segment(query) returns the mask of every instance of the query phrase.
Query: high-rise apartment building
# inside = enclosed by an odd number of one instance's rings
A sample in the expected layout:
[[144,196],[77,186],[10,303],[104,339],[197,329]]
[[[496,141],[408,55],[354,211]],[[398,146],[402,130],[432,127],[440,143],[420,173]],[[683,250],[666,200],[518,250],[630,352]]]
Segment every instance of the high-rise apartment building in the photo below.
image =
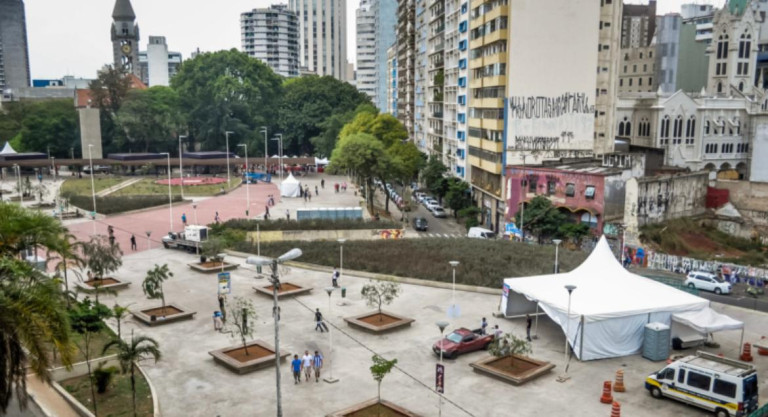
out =
[[387,90],[386,97],[387,103],[386,112],[396,117],[397,117],[397,101],[398,97],[397,90],[397,48],[395,43],[387,51]]
[[322,76],[329,75],[346,82],[351,78],[351,74],[347,74],[346,15],[346,0],[290,0],[289,9],[297,14],[299,22],[299,63],[302,70]]
[[182,53],[169,51],[165,37],[161,36],[150,36],[146,51],[140,51],[138,56],[139,60],[140,78],[145,85],[150,86],[168,86],[172,77],[178,72],[182,62]]
[[380,111],[386,111],[387,107],[386,93],[387,93],[386,75],[387,67],[387,49],[395,43],[397,18],[397,0],[362,0],[357,11],[357,60],[356,83],[357,89],[368,95]]
[[8,88],[21,88],[30,86],[30,75],[26,29],[25,8],[23,0],[0,0],[0,92]]
[[414,80],[416,59],[415,54],[416,17],[415,10],[415,0],[398,0],[397,41],[395,46],[396,50],[397,70],[397,118],[405,125],[410,140],[414,141],[414,117],[415,85]]
[[622,23],[621,48],[625,48],[644,47],[650,45],[656,30],[656,0],[650,0],[647,5],[627,4],[623,6],[622,17]]
[[618,0],[600,0],[598,45],[597,70],[597,83],[595,93],[594,151],[597,155],[613,152],[615,141],[615,114],[616,102],[619,80],[619,72],[621,53],[620,48],[622,17],[622,2]]
[[132,73],[138,77],[141,76],[139,61],[139,43],[140,37],[138,24],[135,23],[136,17],[131,5],[130,0],[116,0],[112,15],[113,22],[111,29],[111,38],[113,46],[113,63],[116,68],[124,68],[127,73]]
[[268,8],[255,9],[242,13],[240,18],[242,50],[250,56],[258,59],[268,66],[277,74],[287,77],[299,77],[299,21],[296,13],[288,9],[286,5],[273,5]]

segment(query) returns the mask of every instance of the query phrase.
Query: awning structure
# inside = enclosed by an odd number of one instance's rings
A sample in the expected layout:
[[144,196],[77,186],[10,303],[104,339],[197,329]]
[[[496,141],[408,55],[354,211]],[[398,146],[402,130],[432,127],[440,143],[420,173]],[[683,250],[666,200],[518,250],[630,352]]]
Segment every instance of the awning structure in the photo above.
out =
[[673,314],[672,320],[685,325],[701,333],[706,334],[726,330],[736,330],[743,329],[744,325],[743,322],[734,319],[728,316],[718,313],[710,308],[700,310]]
[[295,198],[300,196],[300,192],[299,187],[301,186],[299,181],[290,173],[289,176],[283,180],[280,186],[281,192],[281,196]]

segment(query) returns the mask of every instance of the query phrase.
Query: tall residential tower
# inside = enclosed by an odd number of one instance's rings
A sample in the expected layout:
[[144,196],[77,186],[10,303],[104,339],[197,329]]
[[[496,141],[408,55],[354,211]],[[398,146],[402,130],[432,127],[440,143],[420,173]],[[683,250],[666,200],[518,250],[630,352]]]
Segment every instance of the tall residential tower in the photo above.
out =
[[269,8],[255,9],[241,14],[241,28],[242,50],[250,56],[258,59],[270,67],[275,73],[287,77],[297,77],[299,73],[299,22],[296,13],[287,9],[286,5],[273,5]]
[[346,0],[290,0],[289,9],[297,14],[299,21],[299,61],[302,70],[322,76],[329,75],[346,82],[352,75],[347,73],[346,20]]
[[387,107],[386,95],[387,91],[387,49],[395,43],[396,34],[395,27],[397,23],[397,0],[362,0],[357,11],[357,64],[356,85],[359,90],[367,94],[380,111],[386,111]]
[[20,88],[30,86],[30,75],[26,29],[24,0],[0,0],[0,92],[7,88]]

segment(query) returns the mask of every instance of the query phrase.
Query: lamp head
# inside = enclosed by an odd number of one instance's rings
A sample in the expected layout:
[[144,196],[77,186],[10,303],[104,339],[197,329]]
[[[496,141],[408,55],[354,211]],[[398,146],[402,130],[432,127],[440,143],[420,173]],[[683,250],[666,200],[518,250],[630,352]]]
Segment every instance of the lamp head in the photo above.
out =
[[218,258],[223,260],[227,255],[226,253],[221,253],[217,254],[217,256]]
[[272,264],[273,260],[270,258],[259,256],[249,256],[246,260],[246,264],[252,265],[263,266]]
[[439,321],[435,323],[438,327],[440,330],[441,334],[443,333],[445,329],[449,326],[449,323],[445,321]]
[[278,260],[279,262],[283,262],[295,259],[301,256],[302,255],[302,251],[298,248],[294,248],[279,257]]
[[341,238],[337,240],[340,244],[344,244],[347,240],[348,239],[342,238]]
[[460,263],[459,261],[449,261],[449,263],[453,268],[457,267]]
[[578,286],[568,284],[570,285],[565,285],[565,288],[568,292],[570,295],[577,287]]
[[558,245],[562,243],[562,240],[560,239],[553,239],[552,241],[555,245],[560,246]]
[[233,131],[225,131],[225,134],[235,134],[235,132]]
[[330,297],[332,293],[335,289],[334,287],[325,287],[324,289],[329,296]]

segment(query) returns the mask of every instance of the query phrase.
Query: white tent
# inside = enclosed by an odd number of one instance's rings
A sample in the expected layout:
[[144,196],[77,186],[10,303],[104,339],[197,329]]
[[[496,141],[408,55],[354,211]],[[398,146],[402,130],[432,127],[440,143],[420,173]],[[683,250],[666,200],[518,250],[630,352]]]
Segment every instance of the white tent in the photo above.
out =
[[743,345],[744,326],[743,322],[734,319],[728,316],[719,313],[710,308],[700,310],[677,313],[672,315],[672,337],[679,337],[685,341],[686,337],[691,338],[697,338],[702,341],[706,341],[709,334],[720,331],[731,330],[741,330],[741,339],[739,346]]
[[17,153],[11,146],[9,142],[6,142],[2,150],[0,150],[0,155],[4,155],[15,154]]
[[300,197],[300,192],[299,188],[301,183],[290,173],[289,176],[283,180],[280,186],[281,190],[281,196],[286,197]]
[[[643,342],[644,326],[651,322],[671,323],[671,315],[678,312],[697,311],[708,308],[709,301],[669,286],[629,272],[616,259],[604,236],[590,255],[579,267],[567,273],[521,278],[505,278],[500,311],[507,317],[532,313],[540,308],[567,332],[568,341],[577,357],[582,360],[589,360],[630,355],[640,352]],[[571,297],[564,285],[576,285]]]
[[315,157],[315,165],[320,166],[324,166],[329,164],[329,162],[328,158],[319,158]]

